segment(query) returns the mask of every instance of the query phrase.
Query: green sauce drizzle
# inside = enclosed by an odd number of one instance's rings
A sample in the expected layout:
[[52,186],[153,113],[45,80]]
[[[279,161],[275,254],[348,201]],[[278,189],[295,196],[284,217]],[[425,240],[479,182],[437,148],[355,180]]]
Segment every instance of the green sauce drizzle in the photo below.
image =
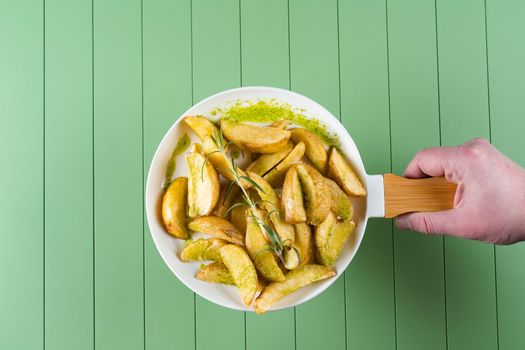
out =
[[340,144],[338,136],[332,133],[328,132],[326,126],[318,120],[305,118],[304,111],[293,107],[286,103],[279,102],[274,99],[265,99],[267,100],[249,101],[244,101],[238,100],[232,105],[226,108],[217,108],[211,111],[211,115],[218,115],[222,118],[238,122],[254,122],[259,123],[280,121],[278,120],[287,119],[292,123],[302,127],[310,131],[322,139],[325,144],[339,148]]
[[165,175],[164,186],[164,190],[166,190],[172,181],[172,177],[176,169],[176,158],[186,150],[190,146],[191,140],[187,134],[183,134],[178,141],[176,146],[173,151],[168,162]]

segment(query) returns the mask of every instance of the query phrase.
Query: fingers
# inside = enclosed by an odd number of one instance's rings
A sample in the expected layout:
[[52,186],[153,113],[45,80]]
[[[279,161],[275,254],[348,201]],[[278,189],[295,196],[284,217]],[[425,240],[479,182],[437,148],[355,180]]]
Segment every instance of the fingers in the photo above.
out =
[[463,220],[461,210],[460,208],[434,212],[419,212],[406,214],[399,216],[396,220],[396,224],[398,228],[431,234],[459,235],[459,232],[462,232],[461,228]]
[[456,154],[456,149],[452,147],[434,147],[425,149],[418,152],[408,165],[403,175],[409,178],[420,178],[429,176],[433,177],[444,176],[447,169],[454,163],[451,161]]

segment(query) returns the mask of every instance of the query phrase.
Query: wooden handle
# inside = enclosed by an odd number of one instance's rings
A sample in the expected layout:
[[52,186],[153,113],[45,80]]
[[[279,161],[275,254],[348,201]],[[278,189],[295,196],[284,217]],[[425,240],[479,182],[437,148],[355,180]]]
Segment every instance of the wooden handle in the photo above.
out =
[[409,212],[438,211],[454,208],[454,198],[457,185],[449,182],[443,177],[439,177],[419,179],[410,179],[391,174],[384,174],[385,218],[391,218]]

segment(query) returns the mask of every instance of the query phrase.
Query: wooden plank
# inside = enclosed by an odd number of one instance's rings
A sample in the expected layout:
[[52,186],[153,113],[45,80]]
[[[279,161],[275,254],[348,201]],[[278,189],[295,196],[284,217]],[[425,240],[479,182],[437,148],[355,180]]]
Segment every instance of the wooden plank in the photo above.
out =
[[[314,99],[327,108],[335,115],[339,116],[340,107],[339,101],[338,38],[337,15],[337,1],[301,1],[291,0],[289,5],[290,31],[291,89]],[[311,301],[296,308],[296,349],[344,349],[346,345],[344,278],[342,276],[325,292]]]
[[[339,2],[339,31],[341,79],[341,119],[359,147],[367,172],[374,174],[390,173],[390,137],[386,14],[385,1],[345,0]],[[396,345],[395,340],[395,315],[392,220],[378,219],[369,221],[365,237],[357,254],[346,272],[346,297],[347,349],[394,349]]]
[[[439,0],[436,4],[437,21],[441,123],[442,145],[457,145],[475,137],[489,137],[489,125],[485,28],[485,14],[484,1],[480,0],[461,1]],[[495,286],[494,250],[492,245],[445,237],[445,264],[448,349],[497,349],[497,328]]]
[[39,349],[43,348],[44,273],[43,263],[44,259],[44,193],[43,146],[44,142],[43,87],[43,6],[41,1],[26,0],[17,2],[7,1],[0,2],[0,41],[2,45],[2,53],[0,57],[0,113],[1,118],[0,137],[0,159],[3,165],[0,178],[0,273],[2,280],[0,287],[0,349]]
[[[281,0],[274,0],[262,2],[254,0],[241,0],[241,38],[242,86],[266,85],[284,88],[289,88],[289,56],[288,33],[288,8],[287,1]],[[276,349],[293,349],[295,345],[295,334],[294,308],[259,316],[253,313],[246,314],[246,348],[252,350],[273,348]],[[267,26],[268,18],[272,18],[272,26]]]
[[[193,0],[192,5],[193,73],[193,91],[194,103],[210,95],[229,88],[239,86],[241,82],[240,51],[240,17],[238,0],[224,0],[211,2],[203,0]],[[196,349],[245,349],[245,317],[244,313],[224,308],[197,297],[196,302]]]
[[[144,106],[144,180],[146,180],[151,160],[158,144],[169,127],[191,104],[191,16],[189,0],[145,0],[143,4],[143,40]],[[156,249],[146,223],[145,231],[145,348],[149,350],[170,348],[191,349],[195,348],[194,293],[180,282],[165,265]]]
[[142,185],[143,167],[142,159],[141,46],[141,1],[95,1],[94,6],[94,154],[95,246],[95,346],[97,350],[108,349],[144,349],[143,291],[143,194]]
[[46,234],[45,247],[45,347],[49,349],[93,349],[94,330],[93,323],[93,190],[92,59],[92,1],[80,0],[68,2],[49,0],[45,2],[45,113],[46,117],[45,132],[45,227]]
[[[388,1],[387,11],[388,19],[392,149],[393,171],[401,174],[408,162],[420,148],[439,145],[439,121],[435,13],[434,1],[428,0],[415,2],[404,0]],[[416,233],[395,230],[394,235],[395,278],[397,333],[397,347],[403,349],[442,349],[446,347],[446,330],[444,280],[443,238],[426,236]]]
[[[525,95],[525,68],[523,64],[525,60],[525,23],[523,19],[525,15],[525,3],[511,0],[501,1],[495,1],[489,0],[487,4],[487,26],[490,106],[492,141],[499,149],[521,165],[525,166],[523,129],[525,131],[525,105],[522,100]],[[522,301],[525,294],[525,275],[522,268],[525,262],[525,247],[523,243],[518,245],[496,248],[497,297],[498,305],[499,337],[499,349],[504,350],[521,348],[525,342],[525,335],[523,331],[523,326],[525,319],[525,306]]]

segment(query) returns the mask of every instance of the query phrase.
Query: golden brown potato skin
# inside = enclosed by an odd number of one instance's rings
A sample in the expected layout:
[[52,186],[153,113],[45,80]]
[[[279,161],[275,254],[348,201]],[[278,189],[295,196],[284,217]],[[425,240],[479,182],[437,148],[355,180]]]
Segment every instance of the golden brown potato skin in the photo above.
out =
[[236,286],[238,287],[241,298],[245,306],[250,306],[257,292],[258,280],[257,272],[253,263],[246,251],[238,245],[228,244],[220,248],[220,252],[223,264],[227,267],[231,274]]
[[300,263],[299,267],[301,267],[314,262],[314,237],[312,233],[311,229],[309,225],[305,223],[294,224],[295,230],[295,235],[294,246],[299,253]]
[[362,197],[366,196],[366,190],[358,177],[352,169],[350,165],[336,148],[331,148],[330,157],[328,162],[329,174],[349,196]]
[[319,265],[310,264],[298,269],[291,271],[286,274],[285,281],[281,282],[275,282],[271,283],[264,288],[262,292],[256,300],[254,304],[255,313],[259,314],[266,313],[273,304],[281,299],[285,296],[305,286],[318,281],[335,276],[336,272],[333,268]]
[[288,142],[285,148],[278,152],[266,154],[262,154],[246,168],[246,171],[250,171],[262,176],[272,169],[275,166],[291,152],[294,146],[291,142]]
[[189,223],[188,227],[193,231],[200,232],[239,245],[244,245],[244,236],[233,224],[226,220],[222,218],[215,216],[204,216],[196,218]]
[[331,205],[332,205],[330,192],[327,188],[324,177],[314,168],[304,163],[299,163],[296,168],[300,179],[301,185],[305,195],[306,203],[306,212],[307,222],[315,226],[324,222],[330,211]]
[[333,266],[340,254],[347,240],[355,230],[355,222],[348,220],[342,221],[338,221],[334,213],[331,211],[326,220],[320,225],[316,227],[315,237],[316,255],[317,261],[321,264],[327,266]]
[[172,181],[163,197],[161,213],[162,213],[162,219],[168,233],[177,238],[186,239],[190,238],[190,233],[186,225],[187,200],[188,186],[188,181],[187,177],[179,177]]
[[290,131],[279,129],[281,128],[258,126],[234,122],[229,120],[223,119],[221,122],[221,128],[224,135],[229,140],[234,142],[243,148],[256,153],[273,153],[278,152],[285,148],[290,138]]
[[201,267],[200,271],[195,275],[196,278],[206,282],[213,283],[218,283],[230,285],[236,285],[230,272],[226,266],[221,262],[216,261],[209,264]]
[[304,143],[300,142],[293,149],[283,160],[272,169],[263,176],[263,177],[271,186],[276,188],[281,186],[283,183],[285,175],[289,168],[300,161],[303,157],[305,151],[305,147]]
[[316,169],[323,174],[325,173],[326,169],[327,160],[328,158],[325,146],[322,140],[317,136],[311,132],[305,129],[301,128],[294,128],[290,130],[291,132],[291,139],[296,143],[303,142],[306,148],[305,153],[306,157],[310,160]]
[[190,240],[186,241],[185,245],[181,253],[181,261],[185,262],[194,261],[212,260],[216,261],[220,261],[220,257],[219,248],[228,243],[227,241],[221,239],[215,238],[205,239],[201,238],[196,240]]
[[217,203],[219,197],[220,185],[218,174],[213,166],[202,154],[194,152],[188,152],[185,156],[189,171],[188,186],[188,216],[193,217],[210,214]]
[[292,166],[286,174],[281,195],[281,199],[285,221],[294,224],[306,222],[306,212],[304,206],[304,201],[302,191],[302,189],[297,171],[295,166]]
[[205,137],[210,136],[218,135],[219,129],[208,119],[202,116],[186,116],[183,120],[195,133],[202,142]]

